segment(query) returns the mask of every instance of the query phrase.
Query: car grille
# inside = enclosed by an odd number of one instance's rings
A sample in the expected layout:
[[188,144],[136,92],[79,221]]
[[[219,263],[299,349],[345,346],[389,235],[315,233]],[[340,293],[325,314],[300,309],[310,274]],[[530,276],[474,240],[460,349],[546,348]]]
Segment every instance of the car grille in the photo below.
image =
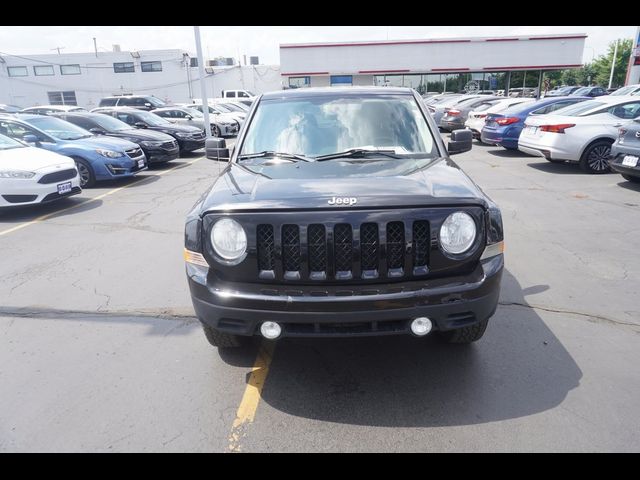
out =
[[49,184],[56,183],[67,180],[75,178],[77,175],[77,170],[74,168],[70,169],[62,170],[47,174],[42,177],[37,183],[44,184]]
[[175,140],[171,141],[168,141],[162,144],[161,148],[171,150],[177,148],[178,148],[178,142]]
[[[276,271],[281,267],[284,280],[327,280],[375,279],[382,275],[391,278],[412,275],[424,275],[428,273],[430,242],[430,229],[428,220],[417,220],[407,223],[400,221],[354,224],[347,223],[299,225],[295,224],[285,224],[280,227],[268,224],[258,224],[256,232],[257,263],[259,278],[276,278]],[[281,228],[279,246],[276,242],[276,228]],[[411,235],[411,243],[407,242],[407,234]]]
[[130,149],[125,151],[126,154],[131,158],[137,158],[143,156],[143,153],[141,149],[140,148],[136,148],[134,149]]

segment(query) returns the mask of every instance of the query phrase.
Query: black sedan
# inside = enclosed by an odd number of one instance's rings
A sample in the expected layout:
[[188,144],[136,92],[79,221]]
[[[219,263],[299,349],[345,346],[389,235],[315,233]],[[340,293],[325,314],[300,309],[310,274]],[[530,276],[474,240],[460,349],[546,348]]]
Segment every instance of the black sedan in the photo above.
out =
[[159,132],[134,128],[118,119],[98,113],[79,112],[63,113],[54,115],[98,135],[104,135],[128,140],[139,145],[145,154],[149,163],[163,163],[179,157],[179,149],[178,142],[172,136]]
[[640,183],[640,118],[626,124],[619,129],[619,136],[615,143],[611,146],[611,155],[610,166],[612,170],[621,174],[625,179],[636,183]]
[[147,129],[164,133],[170,135],[176,139],[179,145],[180,153],[189,152],[203,148],[205,143],[206,136],[204,130],[191,126],[174,124],[161,117],[150,112],[135,109],[127,107],[100,107],[91,111],[98,113],[109,115],[120,120],[129,125],[136,128]]

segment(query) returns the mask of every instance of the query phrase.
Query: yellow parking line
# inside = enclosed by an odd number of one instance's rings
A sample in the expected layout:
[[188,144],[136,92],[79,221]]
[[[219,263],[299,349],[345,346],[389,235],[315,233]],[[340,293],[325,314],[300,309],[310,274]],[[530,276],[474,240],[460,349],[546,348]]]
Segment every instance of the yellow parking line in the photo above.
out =
[[61,210],[46,214],[29,221],[0,232],[0,236],[6,235],[43,221],[54,216],[79,207],[86,204],[103,199],[133,185],[135,185],[151,178],[164,175],[178,169],[183,168],[199,161],[205,157],[200,157],[185,164],[178,165],[170,169],[159,172],[154,175],[141,177],[125,186],[116,188],[98,196],[84,201]]
[[256,359],[242,399],[238,407],[235,419],[232,426],[231,432],[228,438],[229,443],[228,447],[228,451],[233,452],[241,452],[241,447],[240,442],[246,433],[245,431],[246,425],[254,421],[256,411],[261,397],[261,393],[265,383],[273,356],[275,346],[275,342],[263,342],[260,348]]

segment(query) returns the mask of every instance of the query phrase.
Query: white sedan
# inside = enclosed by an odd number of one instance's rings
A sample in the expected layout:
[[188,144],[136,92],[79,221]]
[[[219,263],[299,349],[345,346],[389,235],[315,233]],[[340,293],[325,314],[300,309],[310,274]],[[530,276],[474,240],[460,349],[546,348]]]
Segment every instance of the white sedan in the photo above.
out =
[[518,149],[527,154],[544,157],[551,162],[576,162],[587,173],[605,173],[609,171],[609,159],[611,147],[618,135],[618,128],[625,123],[640,116],[640,98],[636,96],[603,96],[560,109],[551,114],[530,116],[526,119],[524,128],[519,138]]
[[81,193],[79,174],[73,159],[39,148],[31,147],[4,135],[0,135],[0,208],[46,203]]
[[487,115],[491,113],[498,113],[514,105],[533,102],[536,99],[530,98],[516,97],[518,98],[507,98],[492,104],[483,104],[483,108],[478,109],[470,112],[466,121],[465,126],[472,131],[474,138],[480,139],[482,129],[484,126]]

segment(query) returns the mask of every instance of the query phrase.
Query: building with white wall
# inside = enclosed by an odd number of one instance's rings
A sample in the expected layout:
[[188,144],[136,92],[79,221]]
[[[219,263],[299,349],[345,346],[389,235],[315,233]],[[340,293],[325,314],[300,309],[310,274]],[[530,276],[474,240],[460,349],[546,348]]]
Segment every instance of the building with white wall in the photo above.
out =
[[581,67],[586,34],[507,37],[487,37],[327,43],[280,44],[280,61],[284,84],[292,88],[337,85],[389,85],[413,87],[422,93],[429,91],[461,91],[469,81],[476,80],[481,89],[493,90],[520,87],[537,87],[544,71]]
[[[195,97],[200,97],[199,75],[196,60],[186,51],[171,48],[171,50],[123,51],[88,53],[70,53],[20,56],[0,55],[0,102],[25,107],[46,104],[69,104],[92,108],[96,107],[102,97],[126,94],[150,94],[169,102],[188,102]],[[282,89],[279,67],[266,65],[206,67],[207,95],[219,97],[221,89],[246,89],[258,93]]]

